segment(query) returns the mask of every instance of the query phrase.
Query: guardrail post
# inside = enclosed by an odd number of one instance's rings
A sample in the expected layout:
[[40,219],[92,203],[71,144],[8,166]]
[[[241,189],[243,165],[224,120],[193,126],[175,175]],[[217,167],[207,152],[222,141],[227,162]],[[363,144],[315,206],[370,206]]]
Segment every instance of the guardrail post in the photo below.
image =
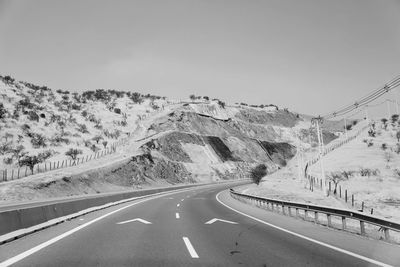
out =
[[361,235],[365,235],[365,225],[364,221],[360,221],[360,231]]
[[331,219],[331,215],[329,214],[325,214],[327,215],[327,219],[328,227],[332,227]]
[[348,198],[347,189],[345,191],[345,202],[347,203]]
[[296,208],[296,217],[299,217],[299,210],[300,209]]
[[306,221],[308,212],[307,210],[304,210],[304,218]]
[[385,237],[385,240],[389,241],[390,239],[389,229],[387,228],[383,228],[384,233]]
[[285,207],[282,203],[282,212],[285,216],[286,215],[285,211]]
[[291,208],[289,205],[288,207],[288,213],[291,218],[292,216]]
[[346,217],[342,216],[342,230],[345,230],[346,228]]
[[317,223],[318,223],[318,212],[314,212],[314,222]]
[[274,203],[272,201],[271,206],[271,210],[274,211]]

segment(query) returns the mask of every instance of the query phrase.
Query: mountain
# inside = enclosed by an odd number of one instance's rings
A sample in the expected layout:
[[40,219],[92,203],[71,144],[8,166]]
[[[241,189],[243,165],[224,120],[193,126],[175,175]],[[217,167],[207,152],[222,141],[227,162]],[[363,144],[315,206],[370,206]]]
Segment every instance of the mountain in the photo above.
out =
[[[41,164],[69,160],[75,155],[79,159],[103,149],[115,149],[116,153],[76,166],[32,175],[22,179],[0,183],[3,200],[8,201],[105,192],[167,184],[203,182],[248,177],[250,170],[259,164],[265,164],[269,173],[285,166],[296,154],[296,146],[301,145],[306,148],[316,147],[316,138],[315,131],[311,131],[309,118],[272,105],[253,105],[241,104],[229,105],[218,99],[210,100],[208,96],[200,97],[191,96],[191,100],[175,101],[162,97],[122,91],[100,89],[79,93],[60,90],[53,90],[45,86],[39,86],[26,82],[18,82],[8,76],[0,76],[0,170],[26,168],[26,159],[30,156],[39,156]],[[324,131],[324,141],[328,143],[337,137],[333,132]]]

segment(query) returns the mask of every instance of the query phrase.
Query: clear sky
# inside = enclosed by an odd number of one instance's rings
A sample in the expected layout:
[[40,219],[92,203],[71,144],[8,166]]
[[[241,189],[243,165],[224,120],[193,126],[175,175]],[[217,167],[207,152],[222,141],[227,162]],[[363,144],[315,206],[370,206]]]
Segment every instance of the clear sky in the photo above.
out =
[[346,104],[376,88],[400,73],[400,1],[390,0],[269,0],[195,0],[91,1],[28,0],[0,1],[0,75],[8,74],[18,79],[46,85],[52,88],[79,91],[98,88],[128,90],[150,93],[180,99],[192,94],[216,97],[231,103],[246,102],[250,104],[273,103],[302,113],[315,114],[326,113]]

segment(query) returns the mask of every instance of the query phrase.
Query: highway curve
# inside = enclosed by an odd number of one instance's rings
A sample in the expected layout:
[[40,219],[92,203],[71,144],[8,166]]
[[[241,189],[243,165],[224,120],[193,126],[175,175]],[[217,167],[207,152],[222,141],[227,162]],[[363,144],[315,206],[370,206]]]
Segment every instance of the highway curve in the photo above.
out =
[[261,210],[231,199],[227,190],[229,184],[187,189],[183,191],[144,198],[88,214],[0,246],[0,266],[172,266],[400,266],[400,246],[390,244],[327,228],[300,220]]

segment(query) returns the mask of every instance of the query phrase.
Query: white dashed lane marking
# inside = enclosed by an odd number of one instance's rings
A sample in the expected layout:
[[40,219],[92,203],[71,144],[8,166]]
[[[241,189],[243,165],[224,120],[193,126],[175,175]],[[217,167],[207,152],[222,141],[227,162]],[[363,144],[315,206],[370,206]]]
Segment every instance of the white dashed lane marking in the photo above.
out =
[[198,254],[197,253],[191,243],[189,239],[190,238],[184,237],[183,238],[184,242],[192,258],[199,258]]

